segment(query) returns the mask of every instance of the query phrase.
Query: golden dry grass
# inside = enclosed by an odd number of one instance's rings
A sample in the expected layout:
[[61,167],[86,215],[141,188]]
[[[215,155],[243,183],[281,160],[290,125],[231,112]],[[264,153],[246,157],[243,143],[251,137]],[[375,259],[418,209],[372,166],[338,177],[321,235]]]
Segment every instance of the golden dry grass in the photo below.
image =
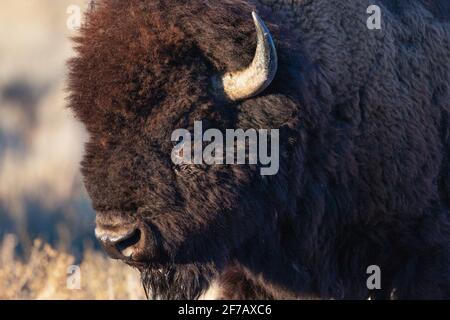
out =
[[[76,36],[77,32],[66,25],[71,15],[68,8],[77,4],[83,12],[88,6],[89,0],[1,0],[0,5],[0,115],[0,299],[141,299],[145,296],[138,275],[134,270],[121,263],[109,260],[101,253],[88,249],[79,265],[81,269],[81,290],[71,290],[67,288],[68,268],[75,263],[75,258],[66,250],[53,248],[38,240],[33,243],[32,239],[37,233],[49,238],[57,238],[69,248],[75,238],[84,239],[87,229],[92,232],[93,215],[88,208],[88,201],[81,182],[79,166],[86,134],[81,124],[76,121],[66,107],[67,61],[74,54],[70,37]],[[17,237],[25,252],[25,258],[14,255]],[[16,236],[8,235],[1,239],[3,235],[13,232]]]
[[57,250],[39,240],[35,241],[28,259],[22,260],[14,255],[15,238],[10,235],[5,237],[0,246],[0,300],[116,300],[130,300],[145,299],[145,294],[141,286],[138,272],[122,263],[108,259],[98,252],[91,250],[85,252],[82,262],[77,266],[80,271],[80,289],[73,289],[77,276],[70,275],[69,270],[76,260],[73,256],[62,250]]

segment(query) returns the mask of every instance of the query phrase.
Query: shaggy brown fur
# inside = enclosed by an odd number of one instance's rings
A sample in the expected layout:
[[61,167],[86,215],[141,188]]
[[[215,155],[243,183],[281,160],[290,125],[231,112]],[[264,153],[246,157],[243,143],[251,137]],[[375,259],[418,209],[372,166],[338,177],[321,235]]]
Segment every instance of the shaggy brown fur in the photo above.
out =
[[[78,55],[71,63],[71,107],[90,132],[83,168],[86,184],[96,210],[105,218],[119,215],[144,222],[149,231],[145,235],[149,244],[135,257],[142,272],[144,284],[154,298],[198,298],[212,280],[224,287],[223,298],[300,298],[308,296],[326,298],[450,298],[450,187],[449,168],[450,136],[449,123],[450,101],[450,10],[447,1],[353,0],[302,0],[286,5],[270,1],[216,0],[101,0],[88,15],[80,37],[76,39]],[[262,178],[255,166],[193,166],[177,171],[170,159],[172,130],[191,127],[195,120],[203,120],[205,128],[279,128],[281,137],[281,167],[278,176]],[[279,71],[273,84],[261,95],[240,103],[219,102],[211,93],[210,80],[214,74],[242,69],[252,61],[255,45],[255,33],[250,13],[257,8],[273,32],[279,54]],[[366,8],[372,4],[381,5],[383,17],[382,30],[368,30]],[[366,268],[374,263],[382,269],[382,290],[368,291]]]

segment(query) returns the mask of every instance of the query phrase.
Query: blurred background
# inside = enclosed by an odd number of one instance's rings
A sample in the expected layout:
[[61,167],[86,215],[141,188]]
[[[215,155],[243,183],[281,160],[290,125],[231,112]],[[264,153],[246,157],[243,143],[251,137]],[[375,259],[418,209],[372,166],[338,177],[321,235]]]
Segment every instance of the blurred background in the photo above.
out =
[[[0,5],[0,299],[140,299],[144,297],[135,270],[109,260],[98,249],[93,235],[94,227],[94,216],[79,173],[79,165],[87,135],[82,125],[77,122],[66,105],[67,89],[67,60],[74,54],[70,37],[77,35],[77,28],[82,21],[82,13],[92,5],[89,0],[1,0]],[[81,266],[81,289],[68,289],[67,280],[71,275],[69,269],[72,264]]]

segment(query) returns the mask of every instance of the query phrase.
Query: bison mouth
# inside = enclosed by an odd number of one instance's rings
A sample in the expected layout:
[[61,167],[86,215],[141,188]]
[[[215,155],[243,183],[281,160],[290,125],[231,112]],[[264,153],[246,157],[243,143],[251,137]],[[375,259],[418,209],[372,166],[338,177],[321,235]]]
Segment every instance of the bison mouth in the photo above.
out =
[[142,283],[148,299],[153,300],[197,300],[207,288],[211,279],[215,273],[213,264],[200,265],[194,264],[188,264],[178,265],[174,264],[169,266],[152,266],[140,267]]

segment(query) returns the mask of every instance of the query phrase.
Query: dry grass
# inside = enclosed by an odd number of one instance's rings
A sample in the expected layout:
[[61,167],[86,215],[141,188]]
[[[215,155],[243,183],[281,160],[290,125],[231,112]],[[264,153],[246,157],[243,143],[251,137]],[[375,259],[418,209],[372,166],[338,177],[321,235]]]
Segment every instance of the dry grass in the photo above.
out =
[[[66,10],[72,5],[78,5],[84,11],[90,0],[1,0],[0,5],[0,116],[0,299],[141,299],[145,296],[138,275],[134,270],[121,263],[109,260],[101,253],[88,249],[79,265],[81,269],[81,290],[71,290],[67,288],[68,268],[75,263],[75,258],[63,249],[56,249],[39,241],[31,241],[37,233],[65,244],[67,248],[76,241],[83,241],[92,230],[93,218],[79,173],[79,166],[86,134],[83,128],[66,108],[66,61],[74,54],[70,38],[78,33],[66,27],[70,13]],[[25,258],[16,256],[16,236],[26,254]]]
[[101,253],[91,250],[85,252],[83,260],[79,265],[80,271],[80,289],[69,289],[77,282],[73,282],[77,277],[69,276],[69,268],[74,264],[75,258],[62,250],[57,250],[39,240],[35,241],[29,258],[25,260],[20,259],[15,256],[15,236],[7,235],[0,246],[0,300],[52,300],[56,299],[73,300],[130,300],[145,299],[145,295],[140,283],[138,272],[121,263],[105,258]]

